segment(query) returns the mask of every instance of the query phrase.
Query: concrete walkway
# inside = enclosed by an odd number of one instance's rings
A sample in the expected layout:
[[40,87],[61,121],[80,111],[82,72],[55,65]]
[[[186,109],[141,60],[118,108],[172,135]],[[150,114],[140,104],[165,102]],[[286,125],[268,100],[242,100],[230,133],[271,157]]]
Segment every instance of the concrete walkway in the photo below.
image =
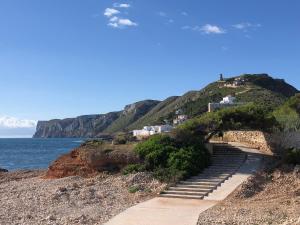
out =
[[163,198],[157,197],[148,201],[141,203],[126,210],[110,220],[110,221],[104,225],[196,225],[200,213],[216,205],[218,202],[223,200],[252,174],[259,169],[262,158],[258,150],[241,147],[238,148],[248,153],[248,158],[235,175],[224,183],[216,190],[202,200],[190,199],[168,198]]

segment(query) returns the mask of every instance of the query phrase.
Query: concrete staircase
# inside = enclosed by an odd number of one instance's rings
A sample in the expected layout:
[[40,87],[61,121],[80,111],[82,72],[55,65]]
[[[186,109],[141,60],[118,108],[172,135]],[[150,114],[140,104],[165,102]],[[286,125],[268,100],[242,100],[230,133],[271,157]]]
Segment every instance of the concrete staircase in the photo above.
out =
[[240,167],[245,161],[248,155],[239,149],[229,145],[225,144],[216,144],[213,149],[212,164],[201,173],[184,181],[181,181],[174,186],[169,187],[169,188],[161,193],[160,197],[178,198],[195,199],[202,199],[211,193],[219,187],[224,182],[230,178]]

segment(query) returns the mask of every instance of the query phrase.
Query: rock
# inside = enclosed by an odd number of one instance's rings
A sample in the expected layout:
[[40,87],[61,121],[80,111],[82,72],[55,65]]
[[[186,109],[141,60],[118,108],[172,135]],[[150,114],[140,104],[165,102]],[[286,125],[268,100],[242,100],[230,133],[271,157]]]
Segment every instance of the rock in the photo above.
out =
[[[108,171],[116,171],[120,170],[129,164],[136,163],[140,161],[137,155],[135,155],[132,149],[108,149],[111,148],[120,148],[123,146],[115,146],[111,145],[103,147],[101,146],[86,146],[84,145],[60,157],[55,161],[51,165],[47,171],[46,178],[61,178],[71,176],[80,176],[84,177],[93,176],[99,172]],[[93,183],[91,180],[91,186]]]
[[56,219],[56,217],[52,215],[50,215],[45,219],[51,221],[55,221]]
[[[161,101],[150,100],[146,100],[138,102],[125,106],[124,110],[117,112],[111,112],[106,114],[94,115],[85,115],[74,118],[63,119],[63,120],[56,119],[48,121],[39,121],[37,125],[36,132],[34,135],[34,138],[57,138],[74,137],[91,138],[98,137],[111,138],[109,134],[116,132],[123,131],[126,127],[130,125],[149,112],[153,108]],[[120,124],[120,120],[122,121]]]
[[4,173],[8,172],[8,170],[1,168],[0,169],[0,173]]

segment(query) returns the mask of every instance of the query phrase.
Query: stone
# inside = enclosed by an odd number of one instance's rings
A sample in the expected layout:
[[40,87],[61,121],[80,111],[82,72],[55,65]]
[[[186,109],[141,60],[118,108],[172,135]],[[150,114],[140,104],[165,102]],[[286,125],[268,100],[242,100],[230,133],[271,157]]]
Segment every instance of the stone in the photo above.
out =
[[0,169],[0,173],[4,173],[8,172],[8,170],[1,168]]

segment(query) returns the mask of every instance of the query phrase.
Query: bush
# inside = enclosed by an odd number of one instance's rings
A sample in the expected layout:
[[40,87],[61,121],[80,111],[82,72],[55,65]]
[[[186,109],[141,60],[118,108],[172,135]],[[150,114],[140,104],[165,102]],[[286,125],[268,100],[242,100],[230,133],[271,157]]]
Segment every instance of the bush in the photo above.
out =
[[135,186],[132,186],[128,188],[129,193],[135,193],[139,191],[139,188]]
[[165,135],[156,135],[151,137],[146,141],[137,145],[135,149],[136,152],[144,162],[144,165],[146,170],[154,172],[155,177],[161,180],[166,181],[173,181],[193,175],[198,173],[209,164],[209,154],[203,145],[203,141],[202,137],[196,137],[190,134],[192,136],[186,136],[186,139],[182,138],[184,134],[180,131],[172,137]]
[[292,148],[291,148],[287,150],[286,155],[285,161],[288,163],[293,164],[300,164],[300,149]]
[[126,166],[123,170],[123,174],[126,175],[133,173],[141,172],[145,171],[145,166],[141,164],[130,164]]
[[281,130],[286,131],[296,131],[300,130],[300,96],[299,94],[291,98],[281,106],[273,112],[273,114],[280,125]]
[[217,131],[254,129],[257,130],[270,130],[277,126],[277,122],[275,118],[268,109],[262,106],[250,103],[245,105],[235,107],[225,108],[214,112],[206,113],[199,117],[191,120],[186,123],[182,125],[182,129],[187,129],[200,132],[201,133],[206,134]]

